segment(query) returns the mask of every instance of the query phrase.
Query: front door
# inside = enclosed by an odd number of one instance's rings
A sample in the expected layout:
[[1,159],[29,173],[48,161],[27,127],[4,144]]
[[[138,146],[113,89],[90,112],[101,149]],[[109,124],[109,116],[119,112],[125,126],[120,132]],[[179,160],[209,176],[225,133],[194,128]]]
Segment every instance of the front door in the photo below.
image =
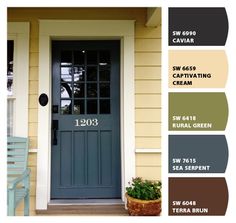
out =
[[51,167],[51,199],[61,198],[65,199],[78,198],[121,198],[121,192],[120,124],[120,41],[52,41],[52,138]]

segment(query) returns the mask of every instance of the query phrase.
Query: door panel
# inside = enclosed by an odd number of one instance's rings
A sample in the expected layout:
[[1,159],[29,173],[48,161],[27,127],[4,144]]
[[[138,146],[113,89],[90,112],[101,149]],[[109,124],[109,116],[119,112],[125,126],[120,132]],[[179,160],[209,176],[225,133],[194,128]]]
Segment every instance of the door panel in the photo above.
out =
[[52,118],[52,158],[51,199],[60,198],[121,198],[120,145],[120,73],[119,69],[120,45],[119,41],[52,41],[52,84],[53,88],[52,93],[53,97]]

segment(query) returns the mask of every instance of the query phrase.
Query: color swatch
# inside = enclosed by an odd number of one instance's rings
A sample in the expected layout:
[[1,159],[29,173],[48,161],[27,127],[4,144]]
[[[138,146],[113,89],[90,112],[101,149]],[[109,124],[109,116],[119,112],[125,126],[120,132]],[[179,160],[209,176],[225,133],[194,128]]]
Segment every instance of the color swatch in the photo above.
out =
[[172,88],[223,88],[225,87],[228,75],[228,65],[227,58],[226,54],[224,50],[169,50],[169,87]]
[[224,130],[226,127],[228,116],[228,106],[226,97],[224,93],[216,93],[218,92],[210,93],[201,92],[195,93],[169,93],[169,130],[182,131],[200,131],[198,130],[209,131]]
[[169,135],[169,173],[224,173],[226,169],[228,160],[228,147],[226,139],[224,135]]
[[212,46],[225,45],[228,33],[228,20],[225,8],[189,8],[169,8],[169,46],[184,46],[188,45],[199,46]]
[[228,191],[227,184],[224,178],[217,178],[211,177],[213,178],[169,178],[169,215],[225,215],[228,203]]
[[[168,75],[169,81],[168,85],[169,89],[168,107],[169,117],[168,127],[169,132],[168,143],[169,161],[168,159],[169,171],[169,215],[191,216],[192,215],[225,215],[228,202],[228,188],[224,177],[217,178],[212,176],[212,174],[219,173],[224,174],[226,170],[229,156],[229,151],[226,138],[224,134],[227,125],[229,109],[227,99],[224,90],[228,77],[228,64],[226,52],[222,47],[217,49],[208,46],[224,46],[226,42],[228,33],[228,20],[225,8],[220,7],[216,8],[187,8],[169,8],[169,47],[170,45],[169,54]],[[176,178],[174,174],[182,174],[186,176],[185,178],[181,177]],[[206,177],[196,177],[196,174],[201,174]],[[221,131],[216,134],[212,134],[212,132]],[[219,88],[221,92],[214,89]],[[202,46],[201,49],[195,47]],[[214,92],[209,92],[212,88]]]

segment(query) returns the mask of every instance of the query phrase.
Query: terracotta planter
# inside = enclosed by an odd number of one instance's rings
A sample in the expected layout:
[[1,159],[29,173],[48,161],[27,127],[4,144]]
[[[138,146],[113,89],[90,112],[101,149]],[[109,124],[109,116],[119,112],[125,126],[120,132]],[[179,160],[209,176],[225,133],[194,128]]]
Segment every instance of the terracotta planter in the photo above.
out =
[[156,216],[160,215],[161,209],[161,198],[156,200],[144,200],[136,199],[131,197],[126,193],[127,202],[127,206],[129,215],[134,216]]

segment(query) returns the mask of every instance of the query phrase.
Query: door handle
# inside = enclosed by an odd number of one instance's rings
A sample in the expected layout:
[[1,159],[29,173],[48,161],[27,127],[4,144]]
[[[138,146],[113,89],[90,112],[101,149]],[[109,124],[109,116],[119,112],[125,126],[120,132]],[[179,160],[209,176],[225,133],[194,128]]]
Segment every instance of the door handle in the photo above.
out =
[[53,145],[57,145],[57,129],[53,129]]
[[53,145],[57,145],[57,140],[58,142],[57,137],[58,124],[58,120],[53,120],[52,126],[53,134],[52,132],[53,138],[52,139]]

